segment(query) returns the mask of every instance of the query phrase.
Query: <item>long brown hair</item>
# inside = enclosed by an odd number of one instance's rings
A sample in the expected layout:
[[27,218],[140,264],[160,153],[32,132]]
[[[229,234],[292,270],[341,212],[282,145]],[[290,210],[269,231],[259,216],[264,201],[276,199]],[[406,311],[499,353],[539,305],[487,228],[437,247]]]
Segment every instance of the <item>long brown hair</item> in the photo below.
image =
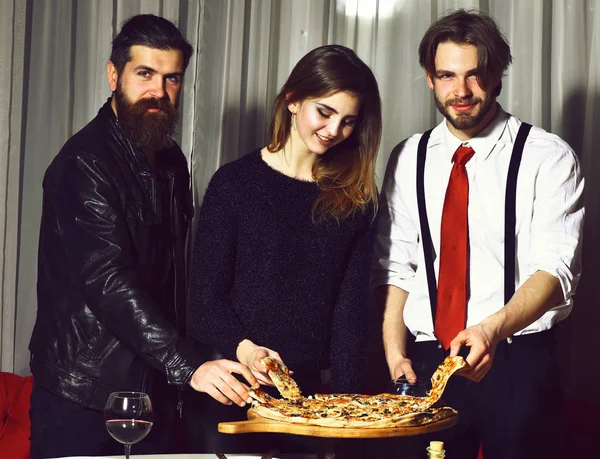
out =
[[495,22],[491,17],[478,11],[459,9],[439,19],[428,28],[419,46],[419,63],[433,79],[436,75],[435,62],[435,57],[438,45],[448,41],[459,44],[468,44],[473,45],[477,48],[478,58],[478,82],[481,88],[488,91],[492,83],[497,84],[494,90],[494,96],[499,95],[502,87],[501,78],[512,61],[510,46]]
[[337,219],[352,215],[358,210],[364,211],[371,203],[376,209],[377,203],[377,192],[375,180],[375,162],[380,142],[382,127],[381,102],[377,82],[370,68],[349,48],[339,45],[327,45],[315,49],[306,54],[296,65],[274,101],[272,118],[269,130],[270,142],[266,149],[271,152],[277,152],[284,148],[291,131],[292,116],[288,108],[288,104],[314,98],[325,97],[341,91],[352,93],[360,99],[360,107],[358,117],[351,135],[345,140],[318,157],[312,170],[313,178],[321,189],[313,210],[313,214],[318,213],[322,217],[330,215]]

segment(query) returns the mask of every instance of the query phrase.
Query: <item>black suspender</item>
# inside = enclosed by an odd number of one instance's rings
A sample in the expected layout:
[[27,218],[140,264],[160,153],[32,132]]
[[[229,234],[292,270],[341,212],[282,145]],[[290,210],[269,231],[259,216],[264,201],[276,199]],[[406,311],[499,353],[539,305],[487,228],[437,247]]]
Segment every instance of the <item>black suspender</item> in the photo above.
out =
[[518,172],[526,139],[532,126],[526,123],[522,123],[518,132],[513,149],[509,166],[507,179],[505,201],[505,213],[504,264],[504,299],[506,305],[515,292],[515,288],[516,242],[515,237],[516,215],[516,189]]
[[434,268],[433,259],[433,245],[427,216],[424,187],[424,173],[427,145],[432,130],[427,130],[422,136],[418,145],[417,162],[417,175],[416,180],[419,217],[421,229],[422,245],[424,253],[425,264],[433,323],[435,323],[437,298],[437,285]]
[[[504,265],[505,269],[504,282],[504,299],[506,304],[515,293],[516,235],[516,190],[517,178],[525,142],[531,128],[530,124],[522,123],[518,132],[513,149],[508,171],[505,200],[505,244]],[[416,179],[418,209],[420,222],[422,242],[433,323],[435,323],[437,296],[437,284],[434,267],[433,245],[427,215],[425,199],[424,173],[428,140],[431,133],[431,129],[423,134],[418,145]]]

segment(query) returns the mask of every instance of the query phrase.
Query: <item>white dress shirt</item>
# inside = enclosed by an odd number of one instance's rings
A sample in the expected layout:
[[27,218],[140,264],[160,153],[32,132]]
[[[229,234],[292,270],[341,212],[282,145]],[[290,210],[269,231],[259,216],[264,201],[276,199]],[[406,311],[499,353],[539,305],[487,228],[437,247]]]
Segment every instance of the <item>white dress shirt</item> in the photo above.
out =
[[[433,130],[428,143],[424,177],[426,206],[433,246],[436,280],[439,273],[439,255],[441,218],[446,189],[452,167],[452,157],[457,148],[464,143],[472,147],[476,153],[466,165],[469,181],[468,226],[469,230],[469,283],[467,313],[467,327],[478,323],[504,306],[504,215],[507,174],[513,146],[521,121],[503,111],[498,104],[498,113],[490,125],[468,142],[462,142],[449,131],[445,120]],[[518,175],[516,195],[516,245],[515,290],[537,271],[545,271],[559,279],[564,299],[539,319],[520,331],[516,335],[548,330],[557,322],[567,317],[572,308],[572,297],[581,274],[580,251],[584,213],[583,204],[583,180],[576,155],[566,142],[540,128],[532,127],[526,142]],[[374,285],[394,285],[409,293],[404,312],[405,324],[418,341],[435,340],[421,238],[416,189],[416,169],[417,147],[422,134],[417,134],[400,143],[391,154],[384,181],[380,220],[375,248]]]

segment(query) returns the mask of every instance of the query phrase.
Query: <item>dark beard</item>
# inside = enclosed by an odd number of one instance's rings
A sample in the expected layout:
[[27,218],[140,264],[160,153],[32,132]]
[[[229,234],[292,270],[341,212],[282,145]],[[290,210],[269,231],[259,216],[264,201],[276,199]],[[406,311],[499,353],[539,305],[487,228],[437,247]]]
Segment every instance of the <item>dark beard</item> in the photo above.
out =
[[[177,109],[167,100],[154,98],[150,99],[143,99],[131,104],[118,84],[114,95],[119,122],[126,136],[135,147],[141,150],[157,151],[174,146],[175,142],[174,136],[178,117]],[[151,108],[158,108],[160,112],[147,112]]]
[[449,107],[455,104],[465,104],[465,105],[481,103],[483,99],[476,97],[465,99],[456,98],[448,100],[444,103],[436,96],[434,96],[436,105],[441,114],[450,122],[455,129],[460,130],[465,130],[472,129],[478,126],[489,112],[494,105],[495,101],[495,97],[488,97],[480,107],[479,113],[475,116],[467,114],[459,114],[456,118],[452,118],[449,112]]

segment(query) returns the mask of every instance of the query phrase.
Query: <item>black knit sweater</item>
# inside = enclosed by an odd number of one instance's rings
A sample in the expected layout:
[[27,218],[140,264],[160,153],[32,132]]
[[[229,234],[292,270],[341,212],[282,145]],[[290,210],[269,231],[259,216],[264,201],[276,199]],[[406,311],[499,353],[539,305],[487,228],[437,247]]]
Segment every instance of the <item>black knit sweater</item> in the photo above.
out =
[[190,315],[190,334],[195,340],[213,346],[226,358],[236,360],[235,353],[238,343],[247,337],[256,344],[276,350],[291,370],[309,372],[331,367],[332,389],[337,392],[354,392],[360,389],[360,375],[363,362],[368,311],[369,286],[374,229],[372,210],[337,222],[333,219],[315,223],[312,217],[312,209],[320,189],[315,183],[292,178],[273,169],[261,159],[260,149],[220,168],[213,177],[206,191],[199,216],[191,270]]

